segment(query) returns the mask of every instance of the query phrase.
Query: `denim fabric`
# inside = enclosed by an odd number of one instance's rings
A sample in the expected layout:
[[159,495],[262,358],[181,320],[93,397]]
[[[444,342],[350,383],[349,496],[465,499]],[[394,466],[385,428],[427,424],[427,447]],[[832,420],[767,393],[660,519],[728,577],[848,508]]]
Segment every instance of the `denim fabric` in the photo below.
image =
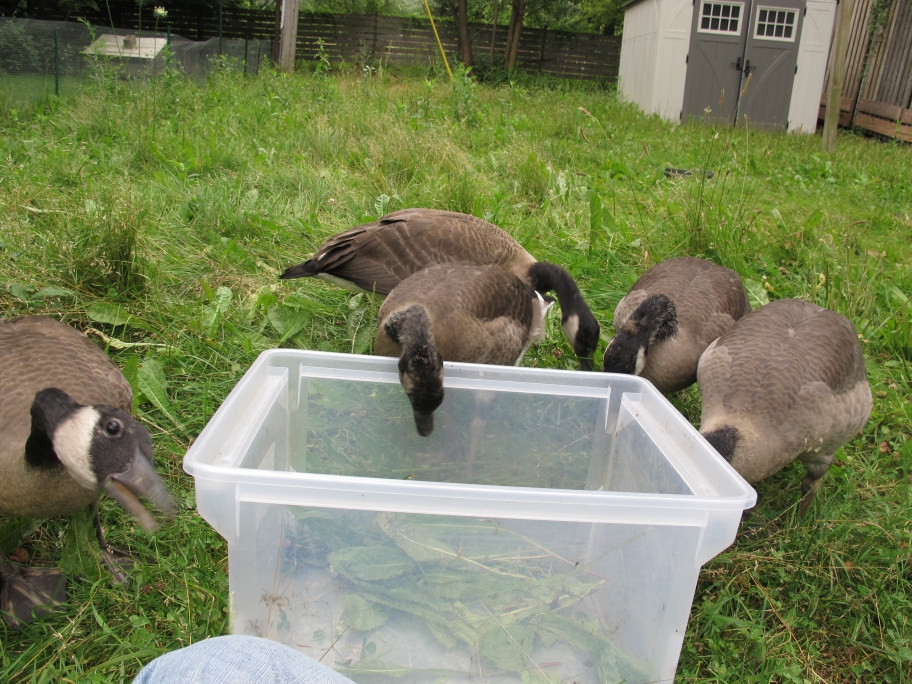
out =
[[208,639],[158,657],[146,665],[133,681],[133,684],[352,684],[350,680],[312,658],[289,647],[266,639],[240,635]]

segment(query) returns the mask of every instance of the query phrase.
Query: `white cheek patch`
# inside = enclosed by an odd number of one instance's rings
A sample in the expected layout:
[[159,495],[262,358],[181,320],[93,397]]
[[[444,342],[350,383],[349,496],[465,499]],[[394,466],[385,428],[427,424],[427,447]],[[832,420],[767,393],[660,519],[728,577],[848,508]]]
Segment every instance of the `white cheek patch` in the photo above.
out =
[[566,337],[572,346],[575,344],[579,326],[579,318],[577,314],[571,314],[562,324],[562,328]]
[[52,441],[56,454],[70,475],[81,485],[90,489],[97,489],[98,485],[91,465],[90,450],[95,428],[101,417],[98,411],[88,405],[77,410],[55,430]]
[[634,374],[639,376],[645,366],[646,359],[645,348],[640,347],[637,353],[637,355]]

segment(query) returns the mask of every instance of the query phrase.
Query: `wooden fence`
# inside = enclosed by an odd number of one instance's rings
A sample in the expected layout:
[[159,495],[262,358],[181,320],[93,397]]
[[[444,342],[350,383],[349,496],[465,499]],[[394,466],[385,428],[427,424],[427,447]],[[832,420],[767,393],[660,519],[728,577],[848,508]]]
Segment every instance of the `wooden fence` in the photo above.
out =
[[[440,58],[438,46],[428,20],[396,17],[300,13],[296,57],[311,60],[317,58],[320,40],[330,61],[378,61],[395,65],[428,64]],[[621,37],[544,30],[524,27],[518,49],[517,66],[525,71],[565,78],[616,81],[619,67]],[[275,39],[275,12],[271,10],[225,9],[221,17],[217,13],[176,8],[168,10],[168,18],[158,22],[159,31],[169,26],[174,34],[194,40],[205,40],[218,37],[241,38]],[[72,20],[83,18],[96,25],[138,30],[141,20],[143,29],[152,29],[155,23],[150,5],[139,15],[136,3],[114,0],[99,4],[100,10],[65,11],[28,0],[25,11],[17,11],[16,15],[37,19]],[[444,20],[436,22],[440,38],[449,60],[455,61],[458,55],[456,31],[453,22]],[[491,25],[471,23],[470,32],[476,57],[489,53],[492,30]],[[495,54],[503,55],[508,27],[497,26],[495,34]]]
[[[908,0],[893,0],[880,41],[873,46],[869,30],[874,0],[856,0],[852,21],[842,100],[840,106],[840,125],[857,127],[912,143],[912,2]],[[825,92],[821,100],[820,117],[825,116]]]
[[[329,58],[347,60],[371,58],[392,64],[426,64],[439,59],[439,48],[428,20],[375,16],[339,15],[302,15],[299,25],[297,58],[316,59],[320,39]],[[525,70],[559,77],[615,81],[619,72],[620,37],[552,31],[545,29],[523,28],[516,63]],[[476,59],[490,53],[492,25],[471,23],[469,28]],[[454,61],[458,56],[456,29],[452,22],[437,22],[438,33],[449,60]],[[495,55],[503,55],[508,27],[498,26],[494,35]]]

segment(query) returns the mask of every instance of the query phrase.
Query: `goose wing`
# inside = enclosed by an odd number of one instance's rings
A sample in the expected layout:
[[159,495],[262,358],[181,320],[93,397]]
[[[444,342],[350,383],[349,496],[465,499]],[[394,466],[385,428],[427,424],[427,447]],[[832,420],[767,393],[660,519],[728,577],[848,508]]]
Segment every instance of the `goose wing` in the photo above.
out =
[[283,279],[325,274],[351,282],[365,290],[386,294],[407,277],[431,265],[453,263],[494,266],[507,269],[517,256],[527,254],[512,237],[496,226],[473,216],[451,212],[423,209],[406,209],[389,214],[374,222],[351,229],[331,238],[321,246],[311,260],[291,268],[281,275]]
[[832,433],[840,424],[851,434],[858,422],[863,425],[870,411],[870,396],[863,354],[854,327],[846,318],[829,310],[797,300],[779,300],[748,314],[707,349],[700,361],[698,375],[704,407],[704,418],[728,412],[749,414],[754,425],[777,431],[788,441],[799,442],[809,434]]
[[527,348],[533,325],[533,299],[537,298],[534,291],[513,275],[503,271],[487,268],[476,268],[454,273],[460,279],[455,292],[456,305],[449,314],[440,320],[439,325],[446,337],[459,343],[443,353],[444,359],[458,361],[503,365],[513,365]]
[[706,260],[694,257],[679,257],[664,261],[643,274],[636,282],[628,295],[618,305],[615,315],[623,323],[646,297],[653,294],[664,294],[674,301],[679,326],[688,329],[697,337],[697,341],[708,344],[730,328],[733,323],[751,310],[747,294],[740,276],[733,271]]

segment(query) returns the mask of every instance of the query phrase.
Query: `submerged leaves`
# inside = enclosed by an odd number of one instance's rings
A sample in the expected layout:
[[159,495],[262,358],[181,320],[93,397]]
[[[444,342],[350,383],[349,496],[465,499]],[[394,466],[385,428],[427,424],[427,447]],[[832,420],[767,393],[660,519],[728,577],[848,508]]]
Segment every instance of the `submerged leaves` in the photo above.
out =
[[[617,648],[594,617],[591,599],[606,581],[578,563],[573,564],[498,521],[383,513],[361,518],[315,511],[297,517],[292,545],[305,547],[309,565],[328,566],[345,593],[343,619],[344,628],[366,632],[365,642],[389,643],[383,628],[398,616],[413,628],[417,622],[442,648],[439,658],[451,652],[468,656],[481,655],[485,669],[516,673],[523,682],[557,682],[561,679],[548,669],[556,665],[548,656],[560,644],[577,649],[579,662],[591,661],[602,682],[618,682],[626,677],[641,678],[640,665]],[[336,664],[351,674],[371,672],[393,677],[416,675],[417,671],[397,662],[390,653],[376,655],[364,646],[361,661]],[[439,671],[442,676],[459,674]]]

